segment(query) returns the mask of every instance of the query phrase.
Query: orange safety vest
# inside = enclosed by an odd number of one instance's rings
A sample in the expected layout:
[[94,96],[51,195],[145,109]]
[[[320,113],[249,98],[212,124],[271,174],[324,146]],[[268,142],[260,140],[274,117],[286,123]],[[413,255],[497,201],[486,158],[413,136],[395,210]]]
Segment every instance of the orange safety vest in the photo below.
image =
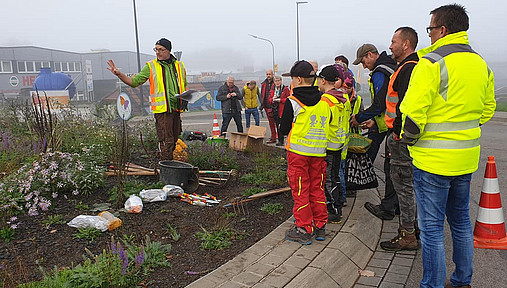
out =
[[386,99],[386,103],[385,122],[388,128],[392,129],[394,120],[397,116],[396,111],[396,107],[399,101],[398,92],[393,90],[393,86],[396,79],[399,73],[404,66],[408,63],[413,63],[417,65],[418,61],[411,60],[406,62],[395,71],[392,75],[389,82],[387,94]]

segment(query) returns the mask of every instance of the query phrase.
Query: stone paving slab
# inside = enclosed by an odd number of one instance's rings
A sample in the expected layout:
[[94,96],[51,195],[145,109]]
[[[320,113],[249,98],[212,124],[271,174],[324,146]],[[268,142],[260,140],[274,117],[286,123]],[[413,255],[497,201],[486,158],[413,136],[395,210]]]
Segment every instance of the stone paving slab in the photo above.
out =
[[[285,240],[285,232],[294,223],[292,217],[242,253],[209,274],[204,276],[187,286],[192,288],[217,287],[254,287],[258,288],[287,287],[353,287],[357,288],[372,287],[387,287],[392,288],[403,287],[408,277],[416,251],[390,252],[384,251],[378,246],[381,238],[390,239],[396,235],[398,227],[397,217],[391,221],[383,221],[368,213],[364,206],[364,202],[380,203],[380,196],[383,188],[381,184],[378,189],[371,189],[358,192],[355,198],[348,198],[349,205],[343,209],[343,223],[339,224],[327,223],[326,228],[326,239],[322,241],[313,241],[312,245],[303,246],[295,242]],[[362,269],[374,272],[374,277],[358,276]]]

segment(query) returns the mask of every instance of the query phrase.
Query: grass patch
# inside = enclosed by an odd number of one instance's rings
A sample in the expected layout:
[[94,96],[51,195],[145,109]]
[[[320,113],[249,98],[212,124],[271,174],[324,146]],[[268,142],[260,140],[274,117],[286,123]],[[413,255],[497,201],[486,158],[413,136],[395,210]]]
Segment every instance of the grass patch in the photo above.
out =
[[280,212],[283,208],[283,204],[279,203],[266,203],[259,209],[262,211],[271,215],[274,215]]
[[201,241],[201,250],[220,250],[228,248],[232,245],[232,240],[239,240],[247,238],[247,233],[243,231],[243,232],[236,231],[236,230],[229,227],[223,227],[212,231],[208,231],[202,227],[203,232],[199,232],[195,234],[195,237]]
[[267,190],[262,188],[256,187],[251,187],[247,189],[246,189],[242,196],[246,197],[251,196],[255,194],[256,194],[267,191]]

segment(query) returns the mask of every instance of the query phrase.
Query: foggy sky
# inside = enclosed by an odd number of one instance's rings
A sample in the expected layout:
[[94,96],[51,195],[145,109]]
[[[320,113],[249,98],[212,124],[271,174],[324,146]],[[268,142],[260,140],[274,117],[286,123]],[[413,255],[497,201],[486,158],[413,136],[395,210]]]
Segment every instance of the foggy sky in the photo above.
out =
[[[257,70],[263,70],[272,66],[272,46],[267,42],[252,38],[247,34],[252,34],[269,39],[275,44],[275,61],[283,72],[296,60],[296,1],[280,0],[233,1],[224,0],[200,1],[136,0],[140,45],[141,52],[154,55],[152,49],[159,38],[166,37],[173,42],[173,51],[180,50],[189,74],[195,74],[204,71],[224,72],[241,70],[245,67],[253,67]],[[84,1],[70,0],[27,0],[23,1],[2,1],[0,23],[2,30],[0,46],[30,45],[75,52],[88,52],[92,49],[108,49],[112,51],[136,51],[132,0],[88,0]],[[357,47],[364,43],[374,43],[380,51],[388,49],[394,30],[401,26],[412,26],[419,34],[418,50],[431,44],[425,30],[430,21],[429,12],[436,7],[454,2],[434,1],[410,1],[392,0],[376,1],[354,0],[345,1],[335,0],[308,0],[309,3],[299,5],[300,29],[300,59],[316,59],[320,64],[331,63],[336,55],[345,54],[352,63]],[[506,2],[490,0],[474,1],[458,1],[468,9],[470,20],[469,34],[472,47],[488,61],[507,62],[507,31]]]

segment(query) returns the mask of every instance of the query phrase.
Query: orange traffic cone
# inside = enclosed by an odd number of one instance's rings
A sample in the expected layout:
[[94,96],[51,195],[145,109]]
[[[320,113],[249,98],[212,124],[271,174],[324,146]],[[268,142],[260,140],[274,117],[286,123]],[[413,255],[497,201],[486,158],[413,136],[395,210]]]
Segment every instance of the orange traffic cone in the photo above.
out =
[[220,137],[220,130],[217,119],[216,114],[217,113],[214,113],[213,126],[213,132],[212,137],[215,138]]
[[478,215],[474,230],[474,248],[499,249],[507,250],[507,239],[502,207],[498,181],[494,156],[488,156],[488,160],[486,168],[479,206]]

